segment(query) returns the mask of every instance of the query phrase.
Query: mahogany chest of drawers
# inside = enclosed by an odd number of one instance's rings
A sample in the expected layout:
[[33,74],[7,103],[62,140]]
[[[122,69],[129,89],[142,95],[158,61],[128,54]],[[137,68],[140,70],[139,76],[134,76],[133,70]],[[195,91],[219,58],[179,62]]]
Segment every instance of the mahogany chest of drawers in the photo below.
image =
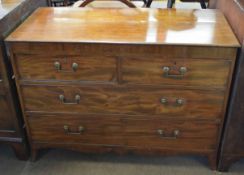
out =
[[45,6],[46,2],[45,0],[5,0],[0,2],[0,144],[5,144],[10,145],[13,149],[16,155],[20,159],[28,159],[28,150],[26,141],[25,134],[23,127],[24,126],[23,121],[20,110],[20,107],[16,90],[15,83],[12,76],[12,71],[10,61],[7,54],[4,42],[4,38],[18,25],[34,10],[38,7]]
[[33,159],[39,149],[56,147],[87,152],[114,152],[123,153],[130,152],[148,154],[194,154],[208,156],[212,169],[215,169],[217,152],[222,128],[236,54],[239,44],[223,16],[220,12],[212,10],[173,10],[139,9],[90,9],[68,8],[40,8],[7,38],[24,116],[30,141]]

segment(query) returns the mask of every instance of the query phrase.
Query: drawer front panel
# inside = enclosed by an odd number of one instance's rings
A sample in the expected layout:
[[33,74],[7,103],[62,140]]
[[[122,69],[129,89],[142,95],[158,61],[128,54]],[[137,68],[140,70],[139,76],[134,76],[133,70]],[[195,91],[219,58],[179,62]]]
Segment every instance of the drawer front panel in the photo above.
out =
[[92,57],[70,56],[56,56],[50,57],[43,55],[18,55],[14,57],[18,68],[18,72],[21,79],[46,80],[64,80],[87,81],[116,81],[116,59],[109,57]]
[[150,59],[146,59],[124,58],[122,65],[122,74],[124,83],[147,84],[170,85],[176,85],[208,87],[225,87],[228,82],[228,76],[230,72],[231,65],[231,61],[226,60],[226,61],[202,59]]
[[[163,120],[132,120],[127,118],[127,116],[116,117],[98,116],[61,115],[56,116],[54,115],[39,115],[37,114],[33,116],[28,116],[28,123],[29,123],[32,140],[36,142],[75,143],[106,145],[113,145],[152,148],[158,148],[181,149],[190,150],[194,149],[199,150],[205,149],[206,150],[215,149],[216,143],[216,138],[218,130],[218,125],[214,123],[209,123],[193,121]],[[174,137],[172,133],[175,129],[179,131],[178,135]],[[79,130],[79,126],[83,128],[83,131]],[[163,130],[163,134],[157,130]]]
[[127,141],[127,145],[129,146],[144,147],[153,148],[157,147],[158,148],[162,147],[174,149],[182,149],[186,150],[197,149],[216,149],[216,146],[219,124],[205,121],[193,121],[187,120],[189,121],[181,120],[130,120],[132,119],[125,121],[126,129]]
[[203,117],[216,118],[221,116],[224,100],[223,92],[219,91],[180,90],[145,87],[143,89],[137,88],[110,86],[97,87],[85,86],[80,87],[70,86],[38,86],[33,85],[29,86],[22,86],[22,94],[23,92],[25,111],[65,112],[76,113],[94,113],[117,114],[146,115],[160,115],[165,116],[163,115],[189,117]]
[[94,144],[123,145],[122,134],[123,129],[120,123],[118,118],[108,118],[110,119],[104,118],[88,116],[90,117],[84,117],[73,115],[57,115],[59,116],[51,115],[46,115],[44,116],[28,116],[28,122],[30,129],[32,140],[35,142],[46,142],[69,143],[75,143]]

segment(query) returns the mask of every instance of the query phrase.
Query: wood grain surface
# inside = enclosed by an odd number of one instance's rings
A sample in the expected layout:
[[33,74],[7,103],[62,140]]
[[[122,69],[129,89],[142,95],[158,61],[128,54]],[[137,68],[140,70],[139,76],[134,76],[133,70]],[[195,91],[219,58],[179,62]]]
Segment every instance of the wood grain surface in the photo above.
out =
[[154,44],[177,45],[225,46],[232,47],[238,47],[239,44],[227,22],[221,12],[212,10],[204,10],[148,9],[143,8],[133,9],[121,8],[123,9],[98,9],[76,8],[40,8],[7,38],[7,41],[45,42],[66,42],[89,43],[121,43]]
[[[171,88],[138,87],[138,88],[133,87],[105,86],[73,86],[39,86],[22,86],[21,92],[24,97],[24,101],[25,111],[32,112],[38,111],[47,112],[85,113],[123,114],[140,115],[149,115],[148,117],[155,115],[161,115],[162,117],[171,116],[197,118],[211,118],[213,119],[222,117],[222,110],[224,103],[224,92],[218,91],[184,90],[175,90]],[[59,98],[60,94],[64,96],[67,103],[76,103],[75,98],[76,94],[80,96],[80,100],[78,104],[64,104]],[[182,99],[184,104],[180,105],[176,103],[176,99]],[[166,104],[162,104],[161,101],[162,97],[169,102]]]
[[166,45],[156,45],[126,44],[110,43],[112,44],[92,43],[81,44],[77,43],[55,43],[25,42],[5,42],[11,44],[11,50],[14,57],[21,55],[31,55],[32,58],[35,58],[35,54],[37,56],[54,57],[78,55],[83,57],[86,56],[97,56],[101,57],[105,56],[111,56],[119,58],[124,58],[128,57],[152,59],[156,57],[162,59],[179,59],[181,58],[188,59],[192,58],[197,59],[221,59],[219,60],[228,59],[235,60],[237,51],[236,47],[220,47],[206,46],[202,46]]
[[[231,61],[226,60],[224,61],[204,59],[162,59],[158,58],[154,59],[138,58],[125,58],[122,62],[122,80],[124,83],[135,84],[142,84],[175,85],[189,86],[214,87],[218,87],[222,88],[226,86],[228,82],[228,76],[230,72]],[[170,70],[168,74],[174,76],[165,76],[163,68],[167,66]],[[184,67],[186,70],[186,74],[185,72],[182,76],[179,68]]]
[[[60,56],[36,55],[19,55],[16,59],[19,70],[19,72],[21,79],[25,79],[48,80],[61,80],[66,81],[64,80],[87,81],[113,81],[117,79],[116,68],[116,59],[111,57],[87,56],[64,55]],[[60,64],[60,70],[57,70],[54,64],[56,63]],[[77,69],[74,70],[72,67],[73,64],[77,64]]]
[[[218,124],[205,122],[178,120],[140,120],[127,119],[126,116],[121,117],[91,116],[61,115],[39,115],[41,116],[35,115],[28,117],[28,121],[32,135],[33,142],[67,143],[66,144],[72,143],[92,144],[116,146],[132,146],[146,148],[166,148],[177,149],[177,148],[189,150],[194,149],[202,149],[209,150],[214,149],[216,142],[215,138],[218,132]],[[171,132],[177,128],[180,132],[178,138],[165,138],[159,135],[157,131],[159,129],[164,129],[167,135],[171,136]],[[84,131],[79,134],[66,134],[63,128],[64,125],[68,125],[71,132],[78,133],[78,127],[80,126],[84,127]]]

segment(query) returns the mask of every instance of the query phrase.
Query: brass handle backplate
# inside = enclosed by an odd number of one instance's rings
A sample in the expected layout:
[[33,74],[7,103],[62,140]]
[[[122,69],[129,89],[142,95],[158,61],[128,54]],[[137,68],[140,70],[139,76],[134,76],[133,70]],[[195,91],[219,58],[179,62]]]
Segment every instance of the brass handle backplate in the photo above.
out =
[[187,68],[185,67],[179,67],[178,72],[180,73],[178,74],[170,74],[171,68],[167,66],[163,66],[165,67],[162,67],[163,72],[163,76],[169,78],[179,79],[183,78],[187,71]]
[[70,131],[70,129],[68,125],[64,125],[63,129],[64,129],[65,134],[78,135],[83,133],[85,129],[83,126],[79,126],[78,129],[78,130],[79,131],[75,132]]
[[161,98],[160,101],[160,103],[166,105],[168,102],[167,98]]
[[78,95],[75,95],[75,99],[73,100],[76,102],[67,102],[64,95],[59,95],[59,99],[63,104],[70,105],[79,104],[81,98],[80,95],[76,94]]
[[61,66],[60,62],[56,61],[55,63],[54,61],[54,66],[57,71],[61,71]]
[[76,63],[72,63],[72,70],[75,72],[78,68],[78,64]]
[[181,106],[185,103],[185,100],[183,98],[179,98],[177,99],[176,100],[176,105]]
[[[186,100],[182,98],[178,98],[175,100],[176,101],[171,104],[174,106],[181,106],[185,104]],[[164,97],[160,99],[160,103],[164,105],[169,105],[170,104],[168,99]]]
[[[60,62],[59,61],[55,61],[54,64],[54,68],[55,66],[56,71],[61,72],[59,71],[69,72],[71,71],[66,71],[62,69],[62,66]],[[72,63],[71,67],[72,71],[72,72],[76,72],[78,68],[79,64],[78,66],[78,63],[74,63],[76,62]]]
[[175,129],[171,135],[166,135],[164,130],[160,129],[158,129],[157,132],[160,136],[161,138],[168,139],[177,139],[179,136],[180,135],[180,131],[177,129]]

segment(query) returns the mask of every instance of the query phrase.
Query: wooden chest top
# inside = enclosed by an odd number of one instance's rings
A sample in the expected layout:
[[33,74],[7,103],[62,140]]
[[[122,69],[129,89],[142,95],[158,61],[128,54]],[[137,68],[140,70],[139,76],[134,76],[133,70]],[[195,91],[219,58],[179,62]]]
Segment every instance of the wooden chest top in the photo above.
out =
[[234,35],[225,18],[221,12],[216,10],[203,10],[149,9],[140,8],[136,9],[99,9],[77,8],[39,8],[19,27],[7,38],[7,41],[42,42],[63,42],[86,43],[113,43],[152,44],[175,45],[189,45],[212,46],[235,47],[239,47],[239,43]]

